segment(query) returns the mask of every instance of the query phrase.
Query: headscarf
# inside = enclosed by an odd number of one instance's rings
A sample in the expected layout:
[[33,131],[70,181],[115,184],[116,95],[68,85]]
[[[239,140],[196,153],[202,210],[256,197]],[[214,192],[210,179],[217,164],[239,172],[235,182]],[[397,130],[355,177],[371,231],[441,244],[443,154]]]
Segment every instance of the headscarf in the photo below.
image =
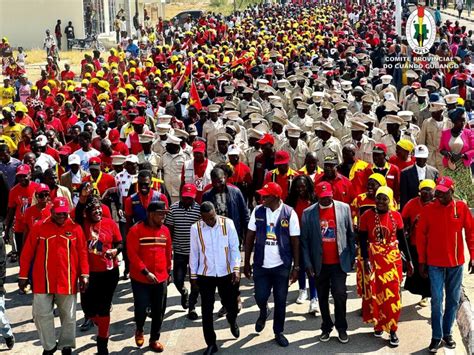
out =
[[379,194],[383,194],[386,195],[389,199],[389,209],[393,211],[396,210],[396,204],[393,197],[393,190],[387,186],[382,186],[378,188],[376,192],[376,198]]
[[378,182],[380,186],[385,186],[387,185],[385,177],[382,174],[378,173],[374,173],[369,176],[369,180],[372,179]]

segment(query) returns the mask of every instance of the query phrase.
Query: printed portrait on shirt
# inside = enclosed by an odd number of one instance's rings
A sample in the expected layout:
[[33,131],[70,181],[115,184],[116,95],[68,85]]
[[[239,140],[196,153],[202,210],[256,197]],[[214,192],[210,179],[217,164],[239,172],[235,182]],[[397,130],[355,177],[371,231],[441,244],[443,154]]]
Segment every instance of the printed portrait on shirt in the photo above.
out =
[[324,242],[325,241],[335,241],[336,236],[335,229],[335,221],[331,219],[331,220],[322,219],[320,220],[321,234]]

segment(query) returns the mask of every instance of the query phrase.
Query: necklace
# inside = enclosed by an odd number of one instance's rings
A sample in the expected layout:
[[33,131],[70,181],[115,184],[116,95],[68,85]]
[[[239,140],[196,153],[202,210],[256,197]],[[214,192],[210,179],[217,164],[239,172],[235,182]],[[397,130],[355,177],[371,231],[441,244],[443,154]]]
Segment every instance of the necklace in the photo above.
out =
[[[383,243],[387,243],[388,240],[384,238],[382,227],[380,219],[380,214],[375,209],[375,237],[377,242]],[[395,236],[397,228],[396,222],[390,210],[388,213],[390,220],[392,224],[392,229],[390,233],[390,236]]]

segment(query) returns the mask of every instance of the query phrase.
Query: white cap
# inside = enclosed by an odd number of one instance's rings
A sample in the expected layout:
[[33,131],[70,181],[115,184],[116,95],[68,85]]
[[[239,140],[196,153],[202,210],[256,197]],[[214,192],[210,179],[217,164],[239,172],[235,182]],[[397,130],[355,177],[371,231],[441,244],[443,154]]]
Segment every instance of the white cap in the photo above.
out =
[[417,145],[414,150],[414,157],[417,158],[428,158],[429,154],[428,148],[424,145]]
[[189,97],[189,93],[187,92],[183,92],[181,95],[181,99],[188,99]]
[[39,135],[36,139],[35,141],[37,142],[38,146],[43,147],[47,145],[48,141],[47,137],[44,135]]
[[240,155],[241,151],[239,147],[235,144],[233,144],[229,146],[227,155]]
[[139,160],[137,156],[133,154],[131,154],[127,156],[126,155],[125,162],[135,163],[138,164],[139,162]]
[[81,159],[79,155],[75,154],[71,154],[68,158],[68,165],[80,165],[81,161]]
[[390,84],[391,80],[392,82],[393,77],[391,75],[385,74],[386,75],[382,75],[381,78],[383,84]]
[[139,143],[152,143],[154,139],[154,135],[153,132],[147,131],[149,132],[144,132],[143,134],[139,134]]
[[167,144],[171,144],[180,145],[181,141],[182,140],[172,135],[169,135],[165,143]]

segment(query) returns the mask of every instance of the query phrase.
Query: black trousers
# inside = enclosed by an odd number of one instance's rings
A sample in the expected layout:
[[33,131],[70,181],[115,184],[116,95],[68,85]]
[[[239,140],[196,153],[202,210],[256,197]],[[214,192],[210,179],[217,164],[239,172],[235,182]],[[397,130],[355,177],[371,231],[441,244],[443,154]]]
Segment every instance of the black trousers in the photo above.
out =
[[214,345],[216,342],[216,335],[214,329],[214,325],[213,312],[215,300],[215,292],[217,288],[221,301],[227,312],[226,316],[229,323],[233,323],[236,321],[238,308],[237,305],[237,296],[236,288],[232,284],[232,275],[230,274],[223,277],[216,277],[198,276],[197,280],[201,297],[202,309],[202,320],[204,337],[207,345]]
[[89,285],[85,292],[81,294],[81,305],[85,315],[87,318],[91,318],[95,316],[109,316],[112,301],[115,290],[119,280],[119,271],[118,267],[113,269],[102,272],[90,272]]
[[151,306],[151,315],[152,321],[150,335],[150,341],[154,341],[159,340],[162,323],[166,309],[167,295],[167,281],[157,284],[147,284],[132,280],[131,281],[132,288],[134,299],[134,316],[137,330],[142,331],[146,320],[146,311],[147,307]]
[[[328,265],[323,264],[320,275],[316,277],[316,286],[322,319],[321,330],[324,332],[331,332],[334,326],[335,326],[337,330],[347,330],[346,310],[347,296],[346,280],[347,274],[341,269],[340,264]],[[329,307],[329,292],[330,290],[334,301],[335,313],[335,324],[331,319]]]
[[22,232],[15,232],[14,235],[15,243],[16,247],[16,251],[18,258],[21,256],[21,252],[23,247],[23,237],[24,233]]
[[[189,268],[189,255],[179,254],[175,253],[173,259],[173,281],[178,291],[182,294],[187,292],[186,288],[184,284],[186,275],[187,275]],[[199,291],[198,287],[193,287],[191,284],[191,292],[189,296],[189,310],[195,309],[195,305],[197,304],[197,300],[199,295]]]

